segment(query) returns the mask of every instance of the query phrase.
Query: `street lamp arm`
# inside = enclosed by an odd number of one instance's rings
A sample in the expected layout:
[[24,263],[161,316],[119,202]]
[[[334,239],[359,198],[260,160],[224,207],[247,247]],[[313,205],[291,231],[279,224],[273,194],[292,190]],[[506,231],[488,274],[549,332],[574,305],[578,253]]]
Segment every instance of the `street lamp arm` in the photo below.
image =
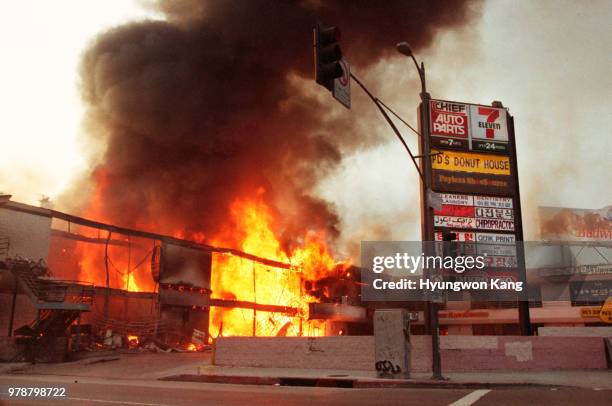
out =
[[426,85],[425,74],[425,70],[423,62],[421,62],[420,66],[419,64],[414,56],[414,55],[411,54],[410,56],[414,63],[420,78],[421,86],[421,92],[422,94],[426,94]]
[[420,177],[423,182],[425,181],[423,174],[418,164],[417,164],[415,156],[412,153],[408,145],[397,128],[384,109],[381,104],[385,105],[368,90],[362,82],[351,72],[350,76],[364,91],[368,96],[375,104],[379,110],[393,130],[395,134],[402,144],[408,153]]
[[421,135],[416,129],[407,122],[392,109],[381,100],[379,99],[380,104],[381,104],[398,119],[411,130],[418,136],[420,137]]

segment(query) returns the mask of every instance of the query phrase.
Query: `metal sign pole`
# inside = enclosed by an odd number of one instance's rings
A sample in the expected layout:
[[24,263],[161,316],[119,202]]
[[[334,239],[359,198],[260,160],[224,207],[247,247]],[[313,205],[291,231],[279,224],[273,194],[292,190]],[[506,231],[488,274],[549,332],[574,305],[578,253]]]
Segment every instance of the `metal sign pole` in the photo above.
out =
[[515,213],[515,228],[517,248],[517,262],[519,275],[518,276],[524,286],[523,297],[519,297],[518,304],[519,320],[519,324],[521,335],[526,336],[532,335],[532,328],[530,318],[528,287],[526,271],[524,238],[523,233],[519,183],[517,158],[513,115],[508,115],[508,127],[511,157],[511,169],[514,186],[514,202],[513,202]]
[[[424,180],[421,184],[421,199],[422,205],[421,209],[422,223],[422,242],[425,243],[425,250],[430,250],[434,238],[433,215],[433,210],[428,201],[429,195],[428,191],[431,187],[432,182],[431,153],[430,138],[429,107],[430,96],[423,87],[421,94],[421,103],[419,107],[419,113],[420,153],[423,157],[421,163],[424,176]],[[432,354],[432,379],[442,379],[439,329],[438,304],[433,300],[428,300],[424,311],[426,327],[426,333],[431,334]],[[430,255],[427,251],[426,255]]]

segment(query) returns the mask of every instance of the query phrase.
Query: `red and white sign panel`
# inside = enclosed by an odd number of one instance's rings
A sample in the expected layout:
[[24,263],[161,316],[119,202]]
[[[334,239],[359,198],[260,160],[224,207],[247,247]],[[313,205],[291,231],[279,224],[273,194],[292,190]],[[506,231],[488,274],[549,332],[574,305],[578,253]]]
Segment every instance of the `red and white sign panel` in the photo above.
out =
[[[514,218],[514,213],[512,207],[512,198],[490,197],[486,196],[439,193],[438,196],[442,202],[441,208],[434,210],[434,215],[438,216],[449,217],[506,220],[512,221]],[[503,230],[513,230],[515,227],[510,228],[505,224],[496,229],[496,226],[490,226],[488,222],[484,222],[486,229]]]
[[478,151],[505,154],[509,153],[507,119],[507,112],[506,108],[500,108],[439,100],[431,100],[429,105],[430,115],[430,123],[431,145],[437,148],[470,151]]
[[471,139],[479,139],[493,141],[499,141],[508,142],[507,114],[506,109],[486,106],[470,105],[471,135]]
[[443,204],[440,210],[434,210],[434,214],[444,216],[467,217],[502,219],[512,220],[514,218],[512,209],[501,209],[482,207]]
[[441,210],[434,210],[434,214],[439,215],[445,216],[468,217],[475,217],[475,207],[471,206],[451,205],[443,204]]
[[[472,242],[476,240],[476,234],[478,234],[474,232],[456,231],[450,231],[454,233],[456,237],[456,241],[463,242]],[[442,232],[436,232],[435,235],[435,240],[438,241],[443,241],[443,237]]]
[[436,136],[464,138],[468,139],[469,123],[469,106],[465,104],[436,100],[430,101],[431,117],[431,135]]
[[469,147],[469,131],[470,127],[469,120],[469,105],[465,104],[438,100],[432,100],[429,107],[430,113],[430,131],[431,137],[430,139],[432,147],[467,151]]

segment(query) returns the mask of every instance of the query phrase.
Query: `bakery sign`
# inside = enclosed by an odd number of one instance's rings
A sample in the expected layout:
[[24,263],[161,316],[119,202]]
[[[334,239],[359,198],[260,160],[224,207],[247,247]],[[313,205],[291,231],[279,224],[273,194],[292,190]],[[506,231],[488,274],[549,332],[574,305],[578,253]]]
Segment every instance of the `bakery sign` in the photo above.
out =
[[508,153],[508,141],[507,112],[506,108],[501,108],[440,100],[430,100],[430,130],[432,147],[437,148],[500,153],[504,154]]

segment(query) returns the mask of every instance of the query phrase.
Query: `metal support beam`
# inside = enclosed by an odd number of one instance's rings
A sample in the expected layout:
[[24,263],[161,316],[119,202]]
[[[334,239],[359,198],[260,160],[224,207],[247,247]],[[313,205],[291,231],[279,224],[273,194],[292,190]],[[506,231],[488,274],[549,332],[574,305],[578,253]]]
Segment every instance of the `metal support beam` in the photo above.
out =
[[294,307],[274,305],[254,303],[254,302],[220,299],[210,299],[210,306],[212,307],[235,308],[250,309],[259,311],[283,313],[290,316],[298,316],[299,309]]
[[8,337],[12,336],[13,332],[14,317],[15,313],[16,304],[18,289],[18,281],[17,277],[13,274],[14,280],[14,285],[10,316],[8,328]]

